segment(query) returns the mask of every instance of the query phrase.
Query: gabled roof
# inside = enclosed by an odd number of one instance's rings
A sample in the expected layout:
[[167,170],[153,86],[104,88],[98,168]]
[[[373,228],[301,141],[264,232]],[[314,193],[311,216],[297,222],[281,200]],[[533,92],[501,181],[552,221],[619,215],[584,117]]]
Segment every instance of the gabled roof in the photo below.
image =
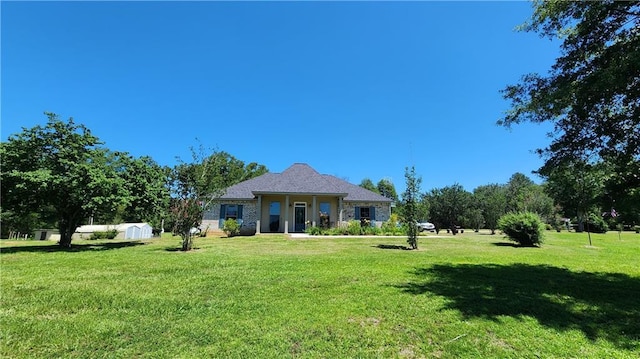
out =
[[301,163],[296,163],[291,166],[281,173],[266,173],[262,175],[227,188],[226,193],[220,198],[225,199],[253,199],[260,194],[296,194],[319,195],[327,195],[343,197],[347,201],[391,202],[392,200],[371,191],[365,189],[333,176],[320,174],[307,164]]

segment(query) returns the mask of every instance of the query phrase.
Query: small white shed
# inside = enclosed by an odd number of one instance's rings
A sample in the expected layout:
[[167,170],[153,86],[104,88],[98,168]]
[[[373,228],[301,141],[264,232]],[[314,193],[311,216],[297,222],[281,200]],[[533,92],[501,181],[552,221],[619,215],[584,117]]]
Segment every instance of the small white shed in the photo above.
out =
[[152,238],[152,227],[147,223],[124,223],[117,226],[118,232],[116,238],[121,239],[143,239]]
[[60,239],[60,235],[58,230],[56,229],[38,229],[34,231],[34,239],[37,240],[42,240],[59,241]]
[[123,223],[116,225],[84,225],[77,228],[73,236],[73,239],[89,239],[94,232],[104,232],[116,230],[117,232],[115,239],[143,239],[152,238],[152,227],[147,223]]

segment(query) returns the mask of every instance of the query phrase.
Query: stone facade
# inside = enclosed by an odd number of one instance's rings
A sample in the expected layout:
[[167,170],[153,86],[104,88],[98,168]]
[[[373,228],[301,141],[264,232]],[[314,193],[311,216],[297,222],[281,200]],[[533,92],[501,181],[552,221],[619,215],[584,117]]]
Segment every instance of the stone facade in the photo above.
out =
[[257,216],[257,201],[223,201],[213,205],[212,208],[204,213],[201,229],[208,232],[221,232],[222,230],[220,223],[220,210],[222,204],[234,204],[243,206],[243,212],[242,219],[238,222],[241,222],[240,235],[248,235],[255,234],[256,230]]
[[344,201],[343,204],[343,221],[347,222],[351,220],[355,220],[355,207],[375,207],[375,218],[374,222],[377,227],[381,227],[382,223],[388,221],[390,217],[391,213],[391,208],[390,204],[386,203],[362,202],[348,202]]
[[[251,235],[256,233],[258,217],[258,200],[221,200],[204,213],[201,229],[208,232],[222,232],[222,227],[220,224],[220,213],[221,205],[242,205],[241,235]],[[377,227],[381,226],[383,222],[389,220],[391,208],[389,203],[371,202],[350,202],[344,201],[342,204],[342,224],[339,220],[338,198],[333,201],[326,198],[322,199],[317,199],[316,204],[318,207],[320,202],[330,201],[331,205],[331,226],[342,225],[356,218],[355,211],[356,207],[375,207],[375,218],[374,223]],[[269,233],[269,203],[273,200],[279,200],[284,207],[285,201],[278,197],[267,197],[262,199],[262,206],[261,233]],[[298,200],[304,200],[309,204],[306,209],[309,214],[307,217],[309,224],[318,219],[312,217],[310,213],[313,207],[311,198],[292,196],[289,202],[290,206]],[[288,222],[289,225],[288,232],[294,232],[294,213],[293,208],[290,208]],[[283,207],[281,215],[281,225],[278,232],[284,232],[285,215],[285,211]]]

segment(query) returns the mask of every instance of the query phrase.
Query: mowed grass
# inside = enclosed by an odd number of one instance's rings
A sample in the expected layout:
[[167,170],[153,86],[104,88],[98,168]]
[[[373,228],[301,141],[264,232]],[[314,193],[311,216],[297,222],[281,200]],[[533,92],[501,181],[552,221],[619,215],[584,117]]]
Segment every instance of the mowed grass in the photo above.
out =
[[549,232],[542,248],[516,248],[500,235],[466,233],[441,239],[431,235],[420,238],[418,251],[402,250],[405,238],[296,238],[269,236],[195,239],[196,250],[188,253],[179,252],[179,239],[158,239],[143,241],[75,241],[72,251],[59,250],[54,243],[1,241],[0,357],[7,358],[38,357],[75,358],[204,358],[600,358],[638,358],[640,352],[640,235],[633,233],[592,234],[593,247],[588,246],[587,234]]

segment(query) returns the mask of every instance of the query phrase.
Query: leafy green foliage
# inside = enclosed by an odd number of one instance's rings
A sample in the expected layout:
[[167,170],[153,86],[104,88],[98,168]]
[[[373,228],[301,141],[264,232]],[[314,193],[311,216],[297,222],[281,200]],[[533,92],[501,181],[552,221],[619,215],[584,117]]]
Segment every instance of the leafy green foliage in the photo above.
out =
[[507,86],[502,95],[512,103],[511,109],[499,123],[508,126],[524,122],[552,122],[554,126],[552,142],[547,148],[538,151],[547,158],[544,168],[557,167],[566,161],[576,159],[614,158],[637,159],[640,155],[640,94],[638,83],[640,76],[640,14],[640,4],[636,1],[609,1],[535,1],[533,17],[521,29],[537,32],[544,36],[560,39],[562,53],[547,76],[533,74],[525,75],[519,84]]
[[407,242],[412,249],[418,249],[418,241],[417,239],[419,231],[418,227],[416,225],[418,222],[418,199],[421,181],[421,177],[418,177],[415,172],[415,166],[410,168],[406,167],[405,171],[406,189],[402,196],[403,200],[403,210],[404,220],[407,225]]
[[361,222],[356,220],[350,220],[347,225],[346,230],[347,234],[352,235],[360,235],[363,233],[362,230]]
[[238,235],[240,232],[240,224],[234,219],[229,219],[224,221],[223,230],[227,237],[232,237]]
[[490,184],[475,188],[473,194],[476,204],[480,210],[486,227],[491,230],[491,234],[495,234],[495,230],[497,227],[499,218],[506,213],[506,208],[507,200],[505,186],[498,184]]
[[305,229],[305,233],[309,234],[310,235],[319,235],[323,234],[323,229],[317,226],[307,226]]
[[380,228],[370,225],[363,226],[361,221],[353,220],[350,221],[344,226],[332,228],[323,228],[315,226],[309,226],[305,228],[305,233],[312,235],[362,235],[366,236],[389,235],[406,235],[406,231],[404,227],[397,225],[398,218],[397,214],[392,214],[390,219],[382,224]]
[[563,166],[544,172],[546,178],[545,191],[550,194],[561,207],[565,215],[569,217],[576,217],[578,221],[578,231],[584,231],[584,224],[587,214],[597,207],[601,197],[604,193],[604,185],[607,171],[602,163],[593,165],[585,162],[577,161],[568,162]]
[[472,207],[472,195],[464,189],[461,185],[456,183],[452,186],[448,186],[440,189],[433,189],[424,197],[428,200],[430,208],[430,217],[435,226],[437,231],[444,227],[451,229],[454,234],[458,233],[456,227],[463,222],[465,213]]
[[364,178],[359,185],[359,186],[375,193],[379,193],[377,188],[376,187],[373,183],[371,179],[367,178]]
[[129,195],[129,200],[122,210],[121,216],[123,222],[148,222],[155,228],[159,228],[161,220],[168,214],[170,199],[168,184],[168,169],[159,166],[152,158],[148,157],[134,158],[130,156],[123,156],[121,159],[121,167],[120,172],[124,182],[125,189]]
[[61,235],[60,246],[71,247],[71,237],[77,227],[92,215],[114,211],[129,200],[128,194],[124,188],[124,180],[118,175],[116,163],[119,155],[100,147],[101,143],[85,126],[76,124],[72,118],[65,122],[52,113],[47,113],[48,123],[44,126],[36,126],[10,136],[8,142],[2,144],[3,168],[1,176],[2,186],[3,212],[11,211],[15,217],[31,216],[35,211],[50,211],[39,218],[52,218],[56,223]]
[[222,187],[225,188],[261,175],[269,171],[266,166],[253,162],[245,164],[245,162],[238,159],[226,152],[222,151],[214,151],[205,161],[210,164],[208,169],[213,172],[212,177],[220,178]]
[[609,227],[607,223],[601,215],[595,213],[591,213],[590,212],[588,221],[587,226],[588,231],[595,233],[606,233],[609,229]]
[[197,152],[191,147],[192,157],[192,163],[182,162],[175,166],[171,174],[172,203],[170,212],[173,225],[172,232],[182,237],[182,251],[191,251],[193,244],[192,229],[200,226],[205,208],[209,207],[223,192],[227,180],[220,175],[220,164],[219,157],[214,154],[207,156],[201,146]]
[[382,233],[386,235],[408,235],[405,227],[399,225],[400,220],[398,214],[392,213],[388,221],[384,222],[381,227]]
[[377,191],[373,191],[382,195],[383,196],[393,200],[396,201],[398,200],[398,196],[395,187],[391,181],[387,179],[381,179],[377,184]]
[[170,178],[172,199],[171,212],[171,221],[173,225],[173,232],[181,236],[182,240],[182,251],[190,251],[193,244],[192,228],[199,228],[202,222],[204,210],[211,207],[227,187],[262,174],[267,171],[265,166],[252,163],[247,165],[225,152],[212,151],[208,155],[202,146],[196,150],[191,148],[192,159],[191,163],[181,162],[173,168]]
[[542,244],[545,227],[543,222],[538,214],[531,212],[520,212],[516,213],[512,212],[506,214],[499,219],[498,226],[509,238],[522,246],[537,246]]
[[114,230],[102,231],[97,231],[93,232],[89,238],[89,240],[109,239],[113,239],[117,236],[118,232],[116,229],[112,229]]

